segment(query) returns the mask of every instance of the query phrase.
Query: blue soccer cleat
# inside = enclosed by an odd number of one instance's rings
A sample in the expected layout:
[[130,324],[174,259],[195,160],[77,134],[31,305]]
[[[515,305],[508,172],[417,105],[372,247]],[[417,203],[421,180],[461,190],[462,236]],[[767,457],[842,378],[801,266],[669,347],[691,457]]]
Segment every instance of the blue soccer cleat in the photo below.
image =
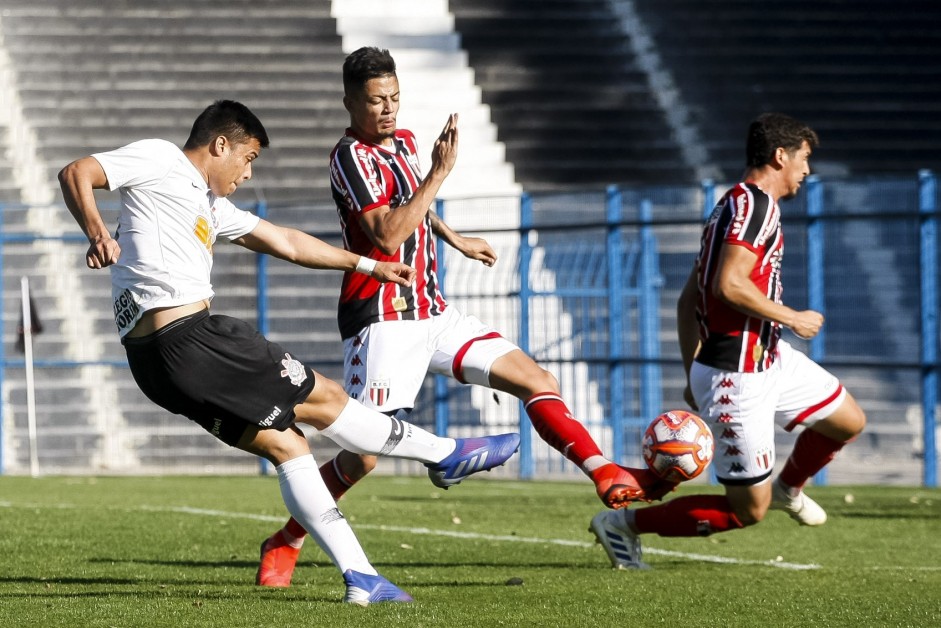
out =
[[517,432],[499,435],[475,438],[456,439],[456,448],[451,454],[438,463],[426,463],[430,480],[435,486],[446,489],[460,482],[471,474],[501,466],[519,449],[520,437]]
[[343,602],[365,607],[372,603],[387,602],[412,602],[413,598],[407,593],[403,591],[380,575],[369,575],[351,570],[346,570],[343,575],[346,586],[346,592]]

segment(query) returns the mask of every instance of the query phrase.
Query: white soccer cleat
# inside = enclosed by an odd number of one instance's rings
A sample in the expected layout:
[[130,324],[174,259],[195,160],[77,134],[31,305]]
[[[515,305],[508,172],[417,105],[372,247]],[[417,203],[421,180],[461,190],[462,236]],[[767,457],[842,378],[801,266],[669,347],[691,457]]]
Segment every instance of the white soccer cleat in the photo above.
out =
[[613,568],[621,570],[631,569],[644,570],[651,568],[642,561],[642,555],[641,542],[639,536],[628,528],[624,519],[626,510],[603,510],[593,517],[589,529],[596,537],[598,543],[602,545],[612,564]]
[[771,509],[780,510],[785,512],[801,525],[810,526],[821,526],[827,521],[827,515],[823,508],[802,491],[795,497],[791,497],[778,481],[774,481],[772,489],[772,496]]

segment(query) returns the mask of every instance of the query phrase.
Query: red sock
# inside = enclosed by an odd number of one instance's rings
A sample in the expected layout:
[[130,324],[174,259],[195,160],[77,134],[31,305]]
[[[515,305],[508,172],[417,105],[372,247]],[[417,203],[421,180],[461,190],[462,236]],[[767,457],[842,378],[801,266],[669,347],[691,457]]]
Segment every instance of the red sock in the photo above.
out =
[[639,533],[655,533],[664,537],[680,537],[707,536],[711,534],[744,527],[736,517],[727,498],[720,495],[694,495],[676,498],[664,504],[636,510],[634,525]]
[[[319,469],[321,475],[327,488],[335,500],[339,500],[345,493],[355,482],[340,470],[336,457],[333,459],[323,464]],[[283,529],[288,534],[297,539],[303,538],[307,533],[305,529],[292,517],[285,525]]]
[[830,462],[846,443],[842,441],[838,441],[810,429],[804,429],[796,441],[793,450],[779,476],[781,483],[794,488],[801,488],[814,475]]
[[583,462],[590,457],[603,455],[585,427],[573,417],[563,400],[555,393],[548,392],[535,395],[524,401],[524,406],[536,431],[545,442],[560,452],[568,459],[581,467]]

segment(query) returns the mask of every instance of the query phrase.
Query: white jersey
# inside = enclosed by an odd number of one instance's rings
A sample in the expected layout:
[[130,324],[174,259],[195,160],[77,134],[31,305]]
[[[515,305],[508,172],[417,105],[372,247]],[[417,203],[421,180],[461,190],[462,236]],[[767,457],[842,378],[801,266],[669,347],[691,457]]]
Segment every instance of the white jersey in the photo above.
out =
[[143,313],[151,309],[184,305],[212,298],[213,292],[210,278],[213,244],[218,236],[235,239],[252,231],[260,220],[255,214],[238,209],[227,199],[213,195],[202,175],[178,147],[164,140],[148,139],[135,142],[115,150],[93,155],[106,173],[110,190],[119,189],[122,203],[116,236],[121,249],[119,260],[111,268],[112,290],[115,320],[121,337],[133,328]]

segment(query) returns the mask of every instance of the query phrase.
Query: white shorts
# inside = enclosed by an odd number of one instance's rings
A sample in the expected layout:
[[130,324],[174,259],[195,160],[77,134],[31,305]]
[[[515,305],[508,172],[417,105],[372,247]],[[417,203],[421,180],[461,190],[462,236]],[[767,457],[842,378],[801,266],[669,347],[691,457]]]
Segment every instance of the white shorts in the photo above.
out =
[[494,361],[518,347],[478,319],[449,306],[442,314],[420,321],[385,321],[372,324],[344,342],[344,386],[348,394],[368,407],[387,413],[412,409],[427,372],[449,376],[463,383],[489,386],[489,372]]
[[771,368],[761,373],[745,373],[724,371],[694,362],[690,372],[690,386],[702,416],[713,430],[716,446],[713,467],[719,482],[729,485],[754,485],[766,480],[772,472],[775,462],[774,427],[776,422],[789,432],[798,425],[807,427],[832,414],[845,399],[846,391],[836,377],[784,341],[779,341],[777,358]]

